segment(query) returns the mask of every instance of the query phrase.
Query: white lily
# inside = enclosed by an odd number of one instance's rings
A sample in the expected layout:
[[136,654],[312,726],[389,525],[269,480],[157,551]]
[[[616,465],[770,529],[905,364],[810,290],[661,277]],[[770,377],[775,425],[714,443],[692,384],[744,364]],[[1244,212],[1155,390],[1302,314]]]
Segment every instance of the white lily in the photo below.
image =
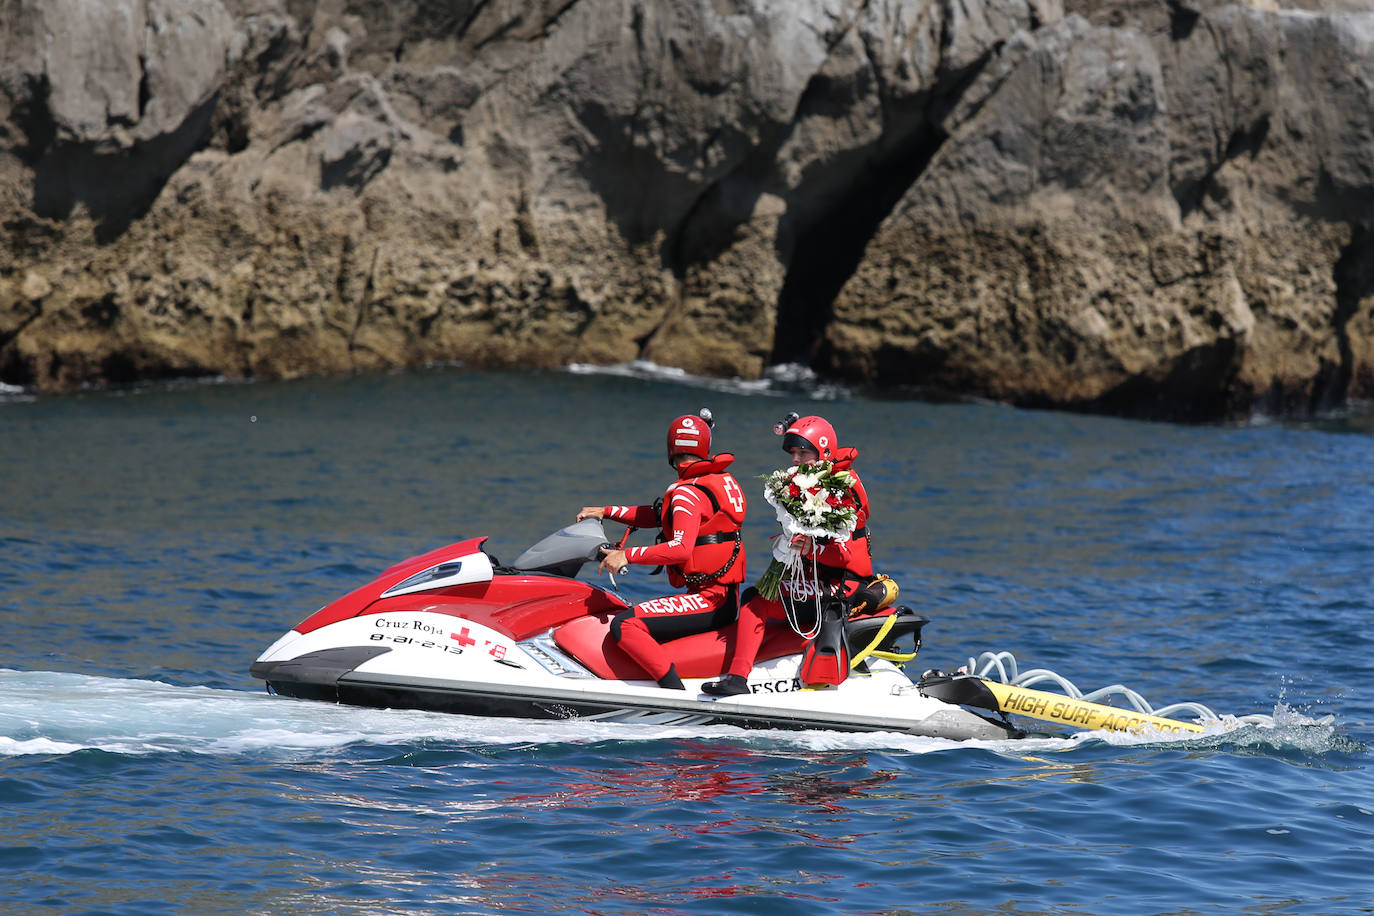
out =
[[807,511],[819,517],[826,512],[829,507],[827,501],[828,492],[823,489],[818,489],[813,492],[807,492],[803,499],[803,508]]

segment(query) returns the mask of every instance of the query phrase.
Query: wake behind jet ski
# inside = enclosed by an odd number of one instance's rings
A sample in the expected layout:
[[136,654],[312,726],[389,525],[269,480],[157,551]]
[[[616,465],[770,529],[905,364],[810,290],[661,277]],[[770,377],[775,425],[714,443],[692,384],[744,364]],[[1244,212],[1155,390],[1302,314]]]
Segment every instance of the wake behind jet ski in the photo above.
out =
[[617,594],[574,577],[610,545],[600,520],[589,518],[551,534],[505,567],[483,550],[484,538],[466,540],[396,564],[369,583],[321,608],[271,645],[251,667],[251,673],[281,695],[375,707],[413,708],[474,715],[683,724],[728,724],[756,728],[888,731],[958,740],[1018,738],[1015,726],[924,694],[899,667],[918,652],[926,618],[899,604],[845,621],[851,675],[837,685],[814,688],[799,677],[807,641],[789,626],[769,626],[747,681],[749,693],[716,698],[701,691],[702,684],[723,672],[731,649],[729,633],[711,630],[664,644],[687,690],[665,690],[610,640],[610,620],[629,606]]

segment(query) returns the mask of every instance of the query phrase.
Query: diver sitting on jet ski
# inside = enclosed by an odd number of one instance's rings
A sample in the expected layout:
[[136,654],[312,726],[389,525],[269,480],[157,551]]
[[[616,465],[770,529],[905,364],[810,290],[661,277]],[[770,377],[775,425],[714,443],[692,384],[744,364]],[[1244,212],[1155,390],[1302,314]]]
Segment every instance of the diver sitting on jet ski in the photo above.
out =
[[[839,448],[833,426],[822,417],[789,415],[774,428],[783,437],[782,448],[791,455],[793,466],[828,460],[835,471],[848,471],[850,486],[858,508],[855,528],[846,540],[802,539],[807,569],[815,569],[815,581],[781,582],[777,599],[764,598],[754,586],[746,590],[735,627],[734,650],[725,673],[720,679],[703,684],[704,692],[718,697],[750,693],[746,678],[753,667],[767,622],[788,620],[788,605],[809,604],[818,607],[822,599],[845,598],[844,613],[865,605],[875,611],[896,597],[883,582],[873,582],[873,569],[866,526],[870,511],[867,494],[852,464],[859,454],[855,448]],[[837,684],[848,673],[845,668],[817,675],[813,680]],[[831,641],[843,642],[843,623],[839,621]],[[806,662],[802,674],[806,680]]]
[[630,564],[666,567],[670,584],[687,592],[643,601],[612,619],[610,635],[662,688],[685,690],[681,678],[660,644],[677,638],[728,626],[738,615],[738,586],[745,578],[746,560],[741,533],[747,502],[738,481],[725,470],[735,459],[730,453],[711,455],[711,411],[703,409],[698,416],[686,415],[674,419],[667,432],[667,455],[678,476],[655,505],[582,507],[576,518],[608,518],[636,528],[661,528],[660,542],[650,546],[608,549],[598,568],[615,572]]

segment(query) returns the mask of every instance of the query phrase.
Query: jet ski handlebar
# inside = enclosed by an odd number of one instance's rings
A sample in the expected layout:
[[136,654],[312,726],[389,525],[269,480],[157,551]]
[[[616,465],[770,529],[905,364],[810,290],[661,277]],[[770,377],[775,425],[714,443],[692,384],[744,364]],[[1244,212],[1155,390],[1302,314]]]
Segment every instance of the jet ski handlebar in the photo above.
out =
[[[582,566],[589,561],[599,562],[607,551],[617,548],[608,540],[600,519],[589,517],[552,533],[522,553],[512,564],[512,568],[524,571],[549,573],[570,578],[575,577]],[[621,546],[626,540],[622,537]]]

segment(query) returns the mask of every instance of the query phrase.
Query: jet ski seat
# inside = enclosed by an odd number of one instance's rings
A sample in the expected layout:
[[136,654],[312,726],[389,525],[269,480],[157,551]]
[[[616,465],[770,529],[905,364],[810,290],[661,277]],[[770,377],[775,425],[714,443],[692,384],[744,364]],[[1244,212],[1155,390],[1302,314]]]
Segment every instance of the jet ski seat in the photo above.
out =
[[898,644],[903,637],[912,636],[913,642],[910,652],[918,651],[922,643],[922,629],[930,620],[906,605],[893,605],[878,614],[853,617],[846,622],[845,633],[851,655],[856,655],[868,647],[886,623],[889,616],[896,618],[891,628],[874,650],[882,652],[899,652]]
[[[650,676],[614,642],[610,635],[611,614],[597,614],[577,618],[559,627],[553,635],[556,644],[598,677],[625,680],[647,680]],[[729,627],[679,638],[663,645],[682,678],[711,678],[719,676],[728,662],[733,629]],[[898,618],[876,650],[893,652],[901,637],[913,635],[916,648],[920,647],[920,631],[929,619],[902,605],[895,605],[879,613],[850,619],[846,624],[846,634],[853,653],[861,652],[876,636],[889,614]],[[756,659],[764,660],[802,652],[807,642],[785,623],[769,622]]]

